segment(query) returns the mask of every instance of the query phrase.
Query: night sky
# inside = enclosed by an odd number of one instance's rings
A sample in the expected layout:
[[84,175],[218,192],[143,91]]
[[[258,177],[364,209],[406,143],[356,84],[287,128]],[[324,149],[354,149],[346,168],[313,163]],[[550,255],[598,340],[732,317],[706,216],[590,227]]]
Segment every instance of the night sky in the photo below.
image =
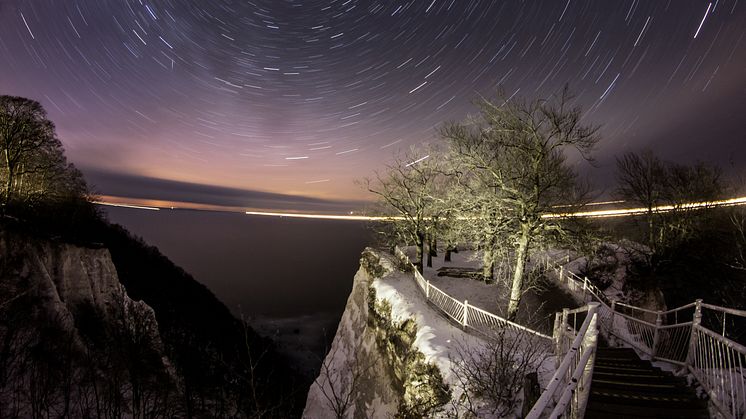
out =
[[[579,167],[604,187],[610,186],[614,154],[650,147],[667,159],[684,162],[703,159],[736,171],[746,167],[746,0],[505,1],[491,0],[330,1],[272,0],[239,1],[153,0],[0,0],[0,93],[39,99],[55,123],[68,155],[102,194],[271,207],[317,205],[331,199],[348,201],[370,198],[352,182],[385,165],[397,148],[434,140],[436,127],[447,120],[459,120],[474,109],[470,102],[479,95],[490,97],[499,85],[509,94],[532,98],[551,94],[567,83],[588,112],[584,122],[603,124],[603,139],[596,153],[598,168]],[[282,194],[309,196],[298,200]]]

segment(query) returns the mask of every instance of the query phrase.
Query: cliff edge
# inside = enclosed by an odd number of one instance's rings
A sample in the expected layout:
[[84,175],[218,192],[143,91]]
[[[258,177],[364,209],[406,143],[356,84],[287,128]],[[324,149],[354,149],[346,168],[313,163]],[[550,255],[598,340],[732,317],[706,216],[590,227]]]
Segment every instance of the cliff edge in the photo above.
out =
[[459,327],[445,319],[428,305],[408,272],[403,272],[399,261],[387,254],[367,248],[362,254],[361,266],[354,278],[354,285],[331,347],[322,365],[321,372],[309,391],[303,417],[308,418],[331,417],[359,418],[376,417],[448,417],[453,411],[452,399],[458,398],[461,392],[455,382],[451,360],[457,348],[473,344],[477,338],[463,332]]

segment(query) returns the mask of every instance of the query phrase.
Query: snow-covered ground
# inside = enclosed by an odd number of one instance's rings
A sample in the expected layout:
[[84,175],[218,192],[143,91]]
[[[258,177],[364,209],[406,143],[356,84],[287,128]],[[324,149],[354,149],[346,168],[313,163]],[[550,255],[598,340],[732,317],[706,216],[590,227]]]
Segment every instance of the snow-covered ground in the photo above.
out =
[[[433,266],[424,268],[423,276],[433,285],[460,301],[468,300],[469,304],[490,312],[504,318],[509,298],[509,285],[504,283],[487,284],[482,281],[465,278],[453,278],[446,276],[438,276],[438,271],[441,267],[476,269],[481,270],[482,264],[481,255],[477,251],[465,250],[458,253],[452,253],[450,262],[444,262],[444,252],[440,252],[437,257],[433,257]],[[530,290],[523,295],[516,322],[550,335],[555,313],[565,308],[573,308],[579,306],[568,293],[550,282],[542,285],[541,289]],[[414,257],[414,248],[407,248],[407,254]]]

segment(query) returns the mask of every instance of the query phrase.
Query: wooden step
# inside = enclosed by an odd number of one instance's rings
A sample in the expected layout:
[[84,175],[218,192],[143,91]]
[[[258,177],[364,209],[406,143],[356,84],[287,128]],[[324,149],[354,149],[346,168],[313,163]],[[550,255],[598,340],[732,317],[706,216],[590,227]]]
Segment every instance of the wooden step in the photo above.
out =
[[609,419],[652,418],[671,419],[678,418],[685,419],[704,418],[709,418],[709,414],[706,407],[694,408],[687,408],[667,406],[661,408],[649,406],[644,407],[627,404],[597,403],[589,403],[586,409],[584,418],[591,419]]
[[623,370],[594,370],[594,383],[596,379],[607,381],[640,383],[667,384],[686,385],[686,380],[681,377],[677,377],[666,375],[656,371],[641,371],[639,370],[630,372]]
[[593,377],[585,418],[619,419],[624,418],[708,418],[707,402],[697,397],[693,389],[687,386],[686,380],[681,377],[676,377],[653,366],[649,361],[640,359],[634,350],[627,348],[605,348],[599,347],[596,354]]
[[694,409],[706,406],[706,402],[698,398],[693,394],[682,393],[664,394],[636,391],[633,389],[623,390],[617,389],[613,390],[601,389],[594,389],[592,385],[589,403],[623,404],[631,406],[648,407],[662,407]]

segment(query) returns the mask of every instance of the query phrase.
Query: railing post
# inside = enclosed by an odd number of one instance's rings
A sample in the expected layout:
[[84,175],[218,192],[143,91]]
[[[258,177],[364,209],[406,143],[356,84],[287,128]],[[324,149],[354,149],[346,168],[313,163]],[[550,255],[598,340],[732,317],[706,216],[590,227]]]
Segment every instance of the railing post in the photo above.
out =
[[587,276],[584,276],[583,285],[583,302],[585,303],[586,301],[588,285],[588,280]]
[[564,270],[564,266],[560,266],[559,279],[560,284],[564,283],[563,282]]
[[562,327],[561,332],[564,334],[566,331],[568,326],[569,308],[563,308],[562,311]]
[[464,307],[462,324],[465,329],[468,325],[468,300],[464,300]]
[[727,338],[726,333],[726,319],[727,313],[725,312],[723,312],[722,331],[722,336],[726,338]]
[[697,328],[701,325],[702,314],[701,309],[702,299],[697,299],[695,303],[695,311],[693,317],[690,339],[689,348],[686,359],[685,364],[687,367],[691,369],[696,356],[696,352],[698,336]]
[[576,403],[574,407],[574,411],[571,410],[572,417],[583,418],[590,393],[589,385],[592,381],[595,361],[598,338],[598,309],[601,303],[595,302],[590,302],[587,315],[592,317],[581,346],[581,354],[588,350],[593,351],[589,359],[584,368],[583,373],[579,381],[576,393]]
[[616,302],[617,302],[616,298],[615,298],[611,300],[611,305],[610,310],[611,308],[610,324],[608,332],[607,332],[610,337],[613,333],[614,335],[615,327],[615,316]]
[[564,356],[564,336],[566,333],[568,326],[569,308],[563,308],[562,311],[557,343],[557,349],[556,353],[557,357],[557,363],[559,364]]
[[555,347],[554,349],[555,355],[555,369],[559,367],[560,361],[561,346],[560,345],[562,333],[562,312],[555,312],[555,318],[553,332],[553,339]]
[[425,295],[426,293],[426,299],[429,300],[430,296],[430,282],[428,279],[426,282]]
[[661,312],[657,311],[656,318],[655,327],[652,345],[651,352],[651,359],[655,359],[657,353],[657,349],[659,345],[660,335],[660,329],[662,325],[662,321]]

